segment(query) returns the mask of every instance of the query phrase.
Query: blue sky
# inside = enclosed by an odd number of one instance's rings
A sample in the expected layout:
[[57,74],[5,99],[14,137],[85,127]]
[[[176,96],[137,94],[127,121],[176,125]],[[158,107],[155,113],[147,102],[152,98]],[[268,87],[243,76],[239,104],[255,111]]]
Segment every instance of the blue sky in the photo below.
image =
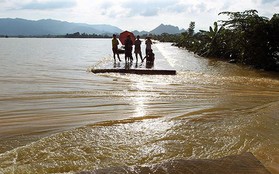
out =
[[47,19],[53,19],[71,22],[94,24],[110,24],[118,27],[124,30],[143,30],[150,31],[162,23],[178,26],[178,27],[187,29],[191,21],[195,21],[196,25],[196,29],[206,29],[216,21],[224,18],[226,16],[218,16],[218,13],[224,11],[242,11],[252,9],[258,10],[260,16],[264,16],[270,18],[274,14],[279,12],[279,0],[247,0],[243,1],[237,0],[141,0],[137,1],[127,0],[46,0],[0,0],[0,18],[23,18],[32,20]]

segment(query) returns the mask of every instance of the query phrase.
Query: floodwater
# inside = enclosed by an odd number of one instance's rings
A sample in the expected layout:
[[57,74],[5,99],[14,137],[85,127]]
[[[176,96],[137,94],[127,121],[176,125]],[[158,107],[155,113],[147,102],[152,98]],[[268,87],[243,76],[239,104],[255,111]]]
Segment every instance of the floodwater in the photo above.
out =
[[156,59],[165,59],[173,69],[177,70],[177,75],[173,76],[120,74],[90,74],[90,68],[100,66],[112,60],[111,55],[111,44],[109,39],[34,39],[2,38],[0,44],[0,173],[71,173],[81,171],[87,171],[115,166],[148,165],[168,161],[172,159],[213,159],[247,152],[251,152],[273,173],[279,173],[279,73],[269,73],[235,65],[213,59],[205,59],[173,46],[169,43],[158,43],[153,45],[154,50],[161,54]]

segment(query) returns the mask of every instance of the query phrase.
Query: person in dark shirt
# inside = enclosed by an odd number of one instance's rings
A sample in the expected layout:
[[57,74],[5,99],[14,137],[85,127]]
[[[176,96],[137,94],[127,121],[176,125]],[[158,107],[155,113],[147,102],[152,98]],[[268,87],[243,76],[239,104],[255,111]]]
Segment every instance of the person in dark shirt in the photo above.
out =
[[133,59],[132,55],[133,41],[131,39],[130,35],[128,35],[126,39],[124,44],[125,46],[125,62],[129,61],[129,59],[132,63]]
[[148,54],[152,48],[151,47],[152,44],[151,37],[147,37],[145,42],[146,46],[146,56],[147,58]]
[[141,46],[141,40],[139,38],[141,37],[138,35],[136,40],[135,41],[135,51],[134,51],[136,58],[136,62],[138,62],[138,54],[140,56],[142,63],[144,61],[142,57]]

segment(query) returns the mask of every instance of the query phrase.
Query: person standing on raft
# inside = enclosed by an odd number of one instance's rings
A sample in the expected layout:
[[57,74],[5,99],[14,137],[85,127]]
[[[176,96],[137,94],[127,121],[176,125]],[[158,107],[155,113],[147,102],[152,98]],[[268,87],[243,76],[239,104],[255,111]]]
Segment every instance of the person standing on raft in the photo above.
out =
[[146,46],[146,56],[144,57],[147,57],[149,52],[152,50],[151,46],[152,44],[151,37],[147,37],[145,42]]
[[113,34],[112,44],[112,48],[114,61],[116,61],[115,55],[117,54],[117,56],[120,62],[121,60],[119,56],[118,48],[119,42],[117,39],[115,34]]
[[132,63],[133,59],[132,54],[133,45],[133,41],[131,40],[131,36],[129,35],[128,34],[124,44],[125,46],[125,62],[129,61],[129,59]]
[[138,35],[136,40],[135,41],[135,51],[134,51],[136,59],[136,62],[138,62],[138,54],[140,56],[142,63],[144,61],[142,57],[141,46],[141,40],[139,40],[140,36]]

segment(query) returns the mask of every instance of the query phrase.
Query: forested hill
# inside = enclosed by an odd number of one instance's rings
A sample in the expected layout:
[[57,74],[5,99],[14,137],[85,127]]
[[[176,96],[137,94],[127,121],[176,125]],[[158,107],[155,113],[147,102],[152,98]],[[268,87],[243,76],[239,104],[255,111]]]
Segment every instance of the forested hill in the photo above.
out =
[[70,23],[68,22],[49,19],[45,19],[36,21],[17,18],[16,19],[6,18],[1,18],[0,21],[0,35],[15,36],[30,36],[53,35],[64,35],[68,33],[72,33],[76,32],[85,33],[104,34],[109,33],[119,33],[123,31],[119,28],[114,26],[108,25],[93,25],[78,23]]
[[[36,21],[23,19],[19,18],[14,19],[8,18],[0,18],[0,36],[43,36],[50,35],[54,36],[58,35],[75,34],[77,33],[91,35],[105,35],[110,36],[115,33],[116,34],[120,34],[123,30],[115,26],[104,24],[97,25],[93,25],[81,23],[72,23],[68,22],[49,19],[45,19]],[[137,35],[154,34],[159,35],[163,33],[176,34],[186,31],[184,29],[180,30],[177,26],[167,25],[162,24],[150,31],[133,31],[134,34]]]

